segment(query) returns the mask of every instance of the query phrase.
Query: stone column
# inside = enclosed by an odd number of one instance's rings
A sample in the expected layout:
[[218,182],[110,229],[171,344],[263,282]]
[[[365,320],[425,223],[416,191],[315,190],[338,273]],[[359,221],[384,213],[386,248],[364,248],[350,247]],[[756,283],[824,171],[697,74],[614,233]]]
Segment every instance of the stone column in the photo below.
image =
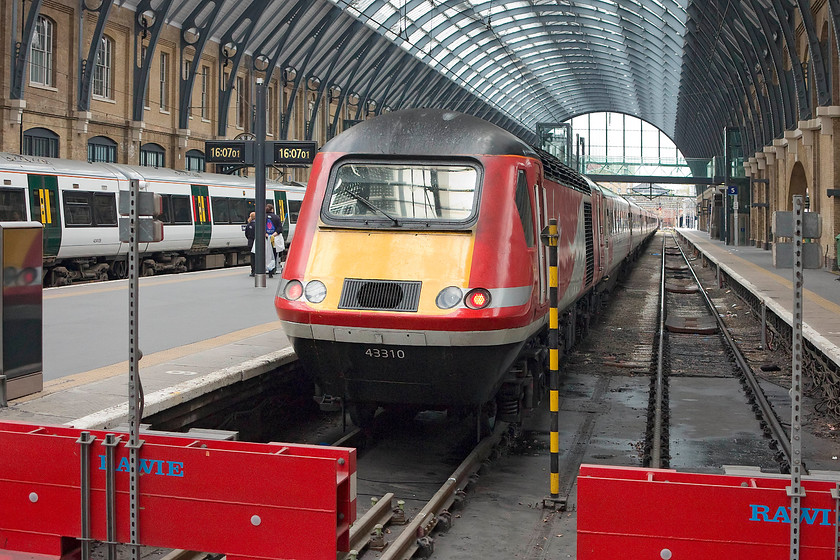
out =
[[4,151],[15,153],[22,153],[23,149],[22,142],[23,114],[26,107],[26,101],[22,99],[7,99],[3,108],[3,121],[5,124],[2,128],[2,136],[0,145]]
[[142,143],[143,132],[145,128],[145,121],[135,121],[133,120],[129,122],[129,134],[127,150],[127,163],[131,165],[139,165],[140,161],[140,150]]

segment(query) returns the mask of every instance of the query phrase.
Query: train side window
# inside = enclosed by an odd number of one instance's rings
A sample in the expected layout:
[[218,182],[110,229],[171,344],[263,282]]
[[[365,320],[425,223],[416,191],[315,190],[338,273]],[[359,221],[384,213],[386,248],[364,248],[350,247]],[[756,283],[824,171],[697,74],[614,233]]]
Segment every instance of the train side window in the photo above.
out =
[[164,224],[172,224],[171,197],[171,195],[165,194],[161,194],[162,212],[157,218],[159,220]]
[[118,226],[117,218],[115,193],[93,193],[93,212],[94,224],[98,226]]
[[230,207],[228,198],[218,197],[213,197],[211,201],[212,211],[213,223],[218,224],[230,224]]
[[533,222],[533,213],[526,176],[524,171],[519,171],[515,196],[515,201],[516,205],[524,232],[526,243],[528,247],[533,247],[535,242]]
[[242,224],[246,222],[249,213],[247,201],[244,199],[229,198],[230,208],[230,222],[234,224]]
[[65,221],[67,226],[93,226],[93,216],[90,193],[86,192],[69,192],[65,191],[64,196]]
[[290,223],[295,224],[297,223],[302,203],[302,201],[298,200],[288,200],[288,204],[290,216]]
[[192,224],[191,208],[190,197],[187,195],[171,195],[171,199],[172,215],[173,219],[172,223],[177,224]]
[[26,221],[25,196],[24,189],[0,188],[0,221]]

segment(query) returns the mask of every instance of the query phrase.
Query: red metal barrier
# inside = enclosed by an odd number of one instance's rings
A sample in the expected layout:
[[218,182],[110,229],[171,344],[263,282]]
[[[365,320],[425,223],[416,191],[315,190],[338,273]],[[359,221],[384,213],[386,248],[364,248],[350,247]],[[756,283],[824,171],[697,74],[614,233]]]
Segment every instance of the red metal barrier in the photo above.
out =
[[[356,517],[356,458],[354,449],[277,443],[261,444],[142,434],[140,452],[139,513],[138,540],[144,545],[226,554],[229,560],[281,558],[323,560],[349,548],[349,527]],[[105,436],[110,433],[123,438],[114,449],[115,477],[116,542],[129,543],[129,464],[126,433],[89,431],[95,439],[91,445],[79,444],[81,429],[40,426],[0,421],[0,558],[22,558],[11,551],[57,556],[78,554],[82,522],[81,454],[86,448],[90,459],[90,537],[97,541],[107,541],[106,449]]]
[[[790,558],[790,501],[785,488],[790,485],[790,478],[755,472],[756,476],[695,474],[670,470],[582,465],[577,480],[577,560],[613,558],[632,559],[708,559],[769,560]],[[838,483],[809,479],[802,482],[807,495],[802,499],[800,543],[801,557],[806,560],[834,560],[837,501],[830,494]]]

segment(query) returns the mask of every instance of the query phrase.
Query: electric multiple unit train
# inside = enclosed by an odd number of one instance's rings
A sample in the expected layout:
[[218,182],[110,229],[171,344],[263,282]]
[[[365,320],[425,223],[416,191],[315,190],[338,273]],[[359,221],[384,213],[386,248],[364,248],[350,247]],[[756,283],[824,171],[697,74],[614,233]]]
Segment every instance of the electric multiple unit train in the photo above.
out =
[[[128,245],[119,241],[118,214],[118,193],[129,189],[129,179],[140,179],[142,189],[158,193],[162,196],[163,213],[156,218],[164,223],[164,241],[141,245],[141,268],[144,275],[230,266],[249,262],[249,254],[242,228],[254,206],[254,181],[250,179],[233,176],[106,163],[94,163],[0,153],[0,221],[40,221],[43,225],[43,283],[48,286],[62,285],[75,281],[126,277]],[[288,246],[293,238],[297,216],[305,188],[301,185],[267,181],[266,196],[284,222],[284,237]]]
[[323,395],[344,399],[355,423],[364,423],[378,406],[475,410],[490,406],[505,419],[517,417],[544,383],[549,305],[549,248],[540,238],[550,219],[556,219],[559,230],[557,276],[559,306],[564,337],[568,339],[593,307],[609,276],[634,255],[659,226],[657,218],[624,198],[596,184],[504,130],[472,116],[442,110],[420,109],[390,113],[358,124],[326,143],[315,159],[296,232],[275,300],[279,319],[304,367],[312,373]]

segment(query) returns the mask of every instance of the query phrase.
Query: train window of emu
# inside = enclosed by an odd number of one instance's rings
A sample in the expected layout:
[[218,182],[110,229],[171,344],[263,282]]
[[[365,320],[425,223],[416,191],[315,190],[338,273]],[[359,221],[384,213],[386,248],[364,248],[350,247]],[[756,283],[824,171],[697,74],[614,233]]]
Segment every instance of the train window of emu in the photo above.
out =
[[0,188],[0,221],[26,221],[25,196],[24,189],[18,188]]
[[78,192],[64,192],[64,201],[65,223],[67,227],[82,227],[113,226],[117,225],[115,193],[96,193],[82,191]]
[[480,174],[477,166],[465,163],[403,163],[349,162],[340,166],[334,174],[330,191],[326,198],[325,213],[328,217],[344,221],[362,221],[388,226],[414,225],[461,224],[471,220],[476,210]]

